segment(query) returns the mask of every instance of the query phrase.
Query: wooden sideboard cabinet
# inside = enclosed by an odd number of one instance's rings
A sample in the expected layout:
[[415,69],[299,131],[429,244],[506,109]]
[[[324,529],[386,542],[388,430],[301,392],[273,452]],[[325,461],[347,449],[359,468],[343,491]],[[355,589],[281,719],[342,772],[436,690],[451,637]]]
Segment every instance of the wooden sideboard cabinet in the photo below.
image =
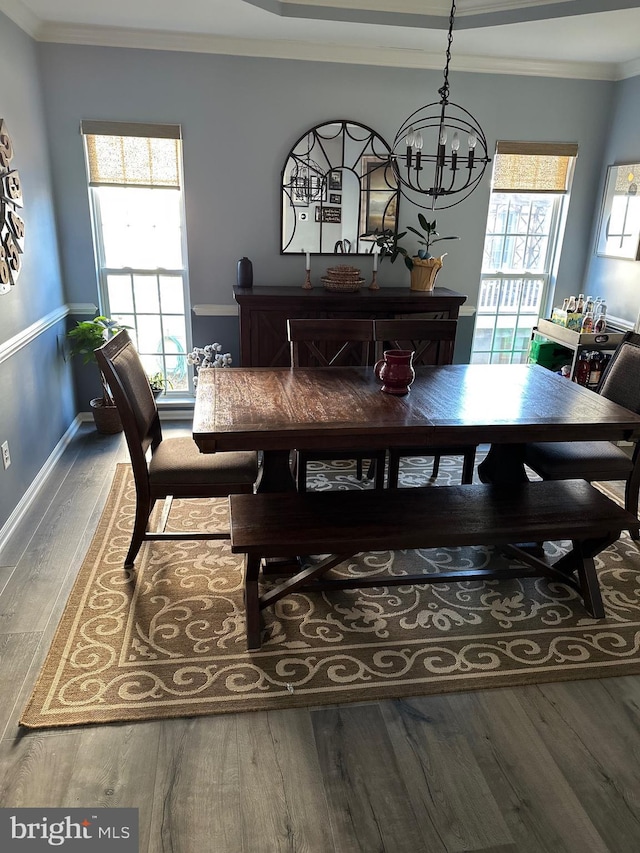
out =
[[274,366],[288,366],[290,362],[286,323],[288,318],[342,318],[387,319],[419,315],[443,319],[457,319],[460,307],[466,300],[466,295],[438,286],[431,293],[398,288],[382,288],[376,291],[366,289],[353,293],[330,292],[320,288],[304,290],[300,287],[274,286],[245,289],[235,286],[234,297],[239,306],[240,332],[240,356],[241,366],[263,367]]

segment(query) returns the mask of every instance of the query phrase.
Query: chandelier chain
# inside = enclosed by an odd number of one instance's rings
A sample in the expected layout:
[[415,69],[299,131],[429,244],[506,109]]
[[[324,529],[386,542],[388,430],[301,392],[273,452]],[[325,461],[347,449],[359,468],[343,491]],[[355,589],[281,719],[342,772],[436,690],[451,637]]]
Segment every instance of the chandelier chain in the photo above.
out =
[[449,73],[449,67],[451,59],[451,47],[453,39],[453,31],[456,7],[455,0],[452,0],[452,4],[450,14],[447,46],[446,53],[446,60],[443,75],[444,81],[442,86],[438,91],[441,97],[441,103],[446,104],[448,103],[449,91],[449,83],[448,79]]

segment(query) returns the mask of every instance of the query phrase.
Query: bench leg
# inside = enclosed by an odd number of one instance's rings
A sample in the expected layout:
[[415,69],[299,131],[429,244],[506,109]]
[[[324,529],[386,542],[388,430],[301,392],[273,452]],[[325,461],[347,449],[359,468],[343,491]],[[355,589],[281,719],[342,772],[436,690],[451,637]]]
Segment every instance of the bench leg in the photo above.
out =
[[245,558],[245,585],[244,594],[246,622],[247,646],[248,650],[260,649],[261,643],[260,616],[260,607],[258,583],[260,564],[260,557],[248,555]]
[[576,556],[578,576],[583,597],[584,605],[594,618],[599,619],[604,618],[605,613],[595,567],[593,556],[585,554],[585,550],[582,542],[573,540],[573,552]]

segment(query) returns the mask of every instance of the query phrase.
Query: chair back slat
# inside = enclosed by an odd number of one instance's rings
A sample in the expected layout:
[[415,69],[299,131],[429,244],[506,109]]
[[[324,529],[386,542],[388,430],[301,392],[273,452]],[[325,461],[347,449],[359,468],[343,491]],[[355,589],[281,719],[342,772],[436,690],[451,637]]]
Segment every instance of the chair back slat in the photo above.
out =
[[629,331],[618,346],[604,372],[597,388],[597,392],[608,399],[636,413],[640,413],[640,335]]
[[373,341],[373,321],[361,319],[288,319],[287,324],[288,339],[290,344],[291,363],[294,368],[304,364],[311,366],[364,366],[369,364],[370,346]]
[[386,349],[410,349],[415,352],[414,365],[440,365],[451,364],[453,360],[457,324],[457,320],[441,319],[401,318],[403,319],[374,320],[374,338],[376,342],[376,357],[381,358]]
[[136,481],[140,474],[147,475],[146,452],[150,446],[154,449],[162,439],[161,427],[155,400],[144,367],[126,329],[122,330],[99,348],[94,351],[98,365],[106,380],[121,418]]

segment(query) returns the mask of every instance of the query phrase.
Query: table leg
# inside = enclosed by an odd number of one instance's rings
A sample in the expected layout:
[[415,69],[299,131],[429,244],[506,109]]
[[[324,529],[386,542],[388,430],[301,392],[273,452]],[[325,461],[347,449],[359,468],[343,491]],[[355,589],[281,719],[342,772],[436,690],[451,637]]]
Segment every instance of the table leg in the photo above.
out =
[[[261,477],[256,490],[258,492],[280,492],[297,491],[297,485],[291,469],[290,458],[290,451],[286,450],[282,451],[269,450],[263,452],[263,463]],[[265,558],[262,570],[265,576],[278,576],[296,574],[300,569],[300,558],[290,557],[292,558]]]
[[478,475],[482,483],[495,484],[514,485],[529,482],[524,466],[524,444],[492,444],[484,461],[478,465]]
[[290,462],[290,451],[286,450],[269,450],[264,452],[261,477],[257,487],[257,492],[285,492],[297,490],[295,480],[292,474]]

